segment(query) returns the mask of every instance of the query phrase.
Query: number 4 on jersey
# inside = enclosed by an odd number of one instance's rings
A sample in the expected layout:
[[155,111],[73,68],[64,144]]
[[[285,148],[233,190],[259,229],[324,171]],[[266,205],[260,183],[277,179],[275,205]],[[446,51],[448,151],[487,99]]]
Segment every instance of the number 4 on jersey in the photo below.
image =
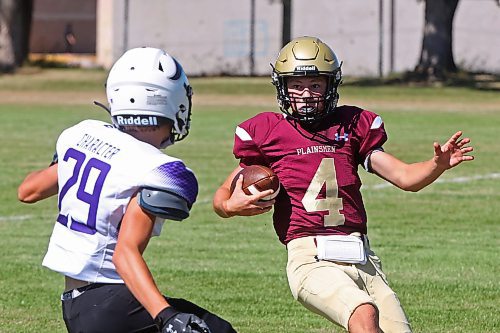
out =
[[[344,224],[345,220],[344,215],[339,212],[343,209],[342,199],[338,197],[338,189],[335,166],[333,158],[324,158],[321,162],[313,177],[309,186],[302,200],[302,203],[307,212],[327,211],[327,213],[324,217],[324,226],[336,226]],[[324,199],[318,199],[318,196],[324,185],[326,185],[326,194]]]

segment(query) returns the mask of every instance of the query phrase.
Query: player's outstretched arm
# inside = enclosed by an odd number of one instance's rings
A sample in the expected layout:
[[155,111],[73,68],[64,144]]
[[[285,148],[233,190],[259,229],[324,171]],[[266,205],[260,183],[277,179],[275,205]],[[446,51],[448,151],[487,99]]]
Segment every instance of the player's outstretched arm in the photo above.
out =
[[371,155],[370,160],[371,169],[378,175],[401,189],[408,191],[418,191],[435,181],[439,176],[447,170],[456,166],[465,161],[471,161],[475,158],[469,154],[474,150],[469,144],[471,139],[467,138],[460,139],[462,132],[458,131],[442,146],[436,142],[434,144],[434,155],[431,159],[426,161],[408,164],[385,152],[376,152]]
[[35,171],[28,174],[18,188],[18,198],[21,202],[28,203],[34,203],[52,196],[58,194],[58,177],[57,173],[58,167],[57,163],[45,169]]
[[215,212],[221,217],[226,218],[238,215],[241,216],[252,216],[268,212],[274,204],[275,200],[264,201],[258,201],[261,199],[272,194],[273,190],[268,190],[252,195],[248,195],[242,190],[243,176],[238,179],[232,195],[230,189],[232,180],[242,168],[237,166],[224,182],[217,190],[213,199],[213,207]]

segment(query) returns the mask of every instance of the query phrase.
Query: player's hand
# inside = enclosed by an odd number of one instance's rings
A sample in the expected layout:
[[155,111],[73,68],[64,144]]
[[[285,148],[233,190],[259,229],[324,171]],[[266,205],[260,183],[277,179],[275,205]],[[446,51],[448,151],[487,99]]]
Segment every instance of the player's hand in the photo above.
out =
[[467,154],[473,151],[473,149],[471,146],[467,146],[470,142],[469,138],[459,139],[462,135],[462,131],[458,131],[442,146],[438,143],[434,141],[434,160],[436,164],[440,167],[444,169],[449,169],[459,164],[464,161],[470,161],[474,159],[474,157]]
[[205,322],[194,314],[180,312],[169,306],[164,309],[156,316],[154,320],[159,329],[161,333],[211,333],[210,329]]
[[257,193],[256,194],[248,195],[242,190],[243,180],[243,176],[240,175],[236,183],[234,191],[228,200],[224,204],[224,211],[230,216],[238,215],[243,216],[251,216],[265,213],[271,210],[276,200],[261,201],[261,199],[272,194],[274,190],[268,190]]

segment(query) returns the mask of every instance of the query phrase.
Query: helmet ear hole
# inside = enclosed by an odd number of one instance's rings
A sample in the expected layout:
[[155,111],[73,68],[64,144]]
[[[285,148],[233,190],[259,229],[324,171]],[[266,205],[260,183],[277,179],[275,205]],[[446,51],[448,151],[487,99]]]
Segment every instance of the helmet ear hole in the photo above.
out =
[[135,103],[135,99],[133,98],[131,98],[130,101],[131,103]]

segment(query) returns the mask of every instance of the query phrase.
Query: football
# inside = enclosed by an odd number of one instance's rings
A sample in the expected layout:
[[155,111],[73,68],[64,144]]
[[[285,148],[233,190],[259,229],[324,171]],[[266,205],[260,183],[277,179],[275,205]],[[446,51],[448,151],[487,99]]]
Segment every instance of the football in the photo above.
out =
[[230,191],[232,195],[238,179],[240,175],[243,175],[243,181],[242,188],[244,192],[248,195],[255,194],[259,192],[271,189],[275,191],[272,194],[261,199],[262,201],[266,201],[274,199],[278,195],[280,188],[280,183],[276,174],[269,168],[264,166],[258,165],[252,165],[242,169],[239,173],[236,174],[232,181]]

